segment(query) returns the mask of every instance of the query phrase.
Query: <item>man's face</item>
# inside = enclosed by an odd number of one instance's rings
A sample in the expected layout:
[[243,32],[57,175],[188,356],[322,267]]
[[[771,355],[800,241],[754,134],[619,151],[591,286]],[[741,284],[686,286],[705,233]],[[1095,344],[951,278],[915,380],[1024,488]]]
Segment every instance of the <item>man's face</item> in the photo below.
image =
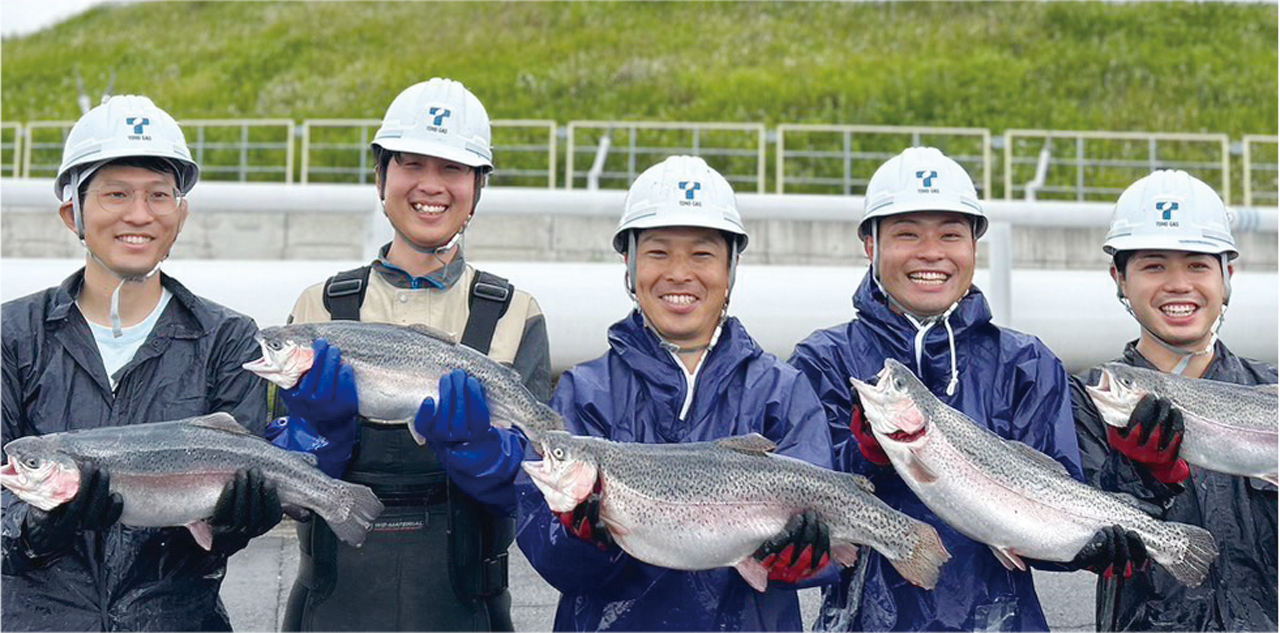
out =
[[1124,275],[1120,276],[1113,266],[1112,272],[1141,324],[1169,344],[1194,348],[1207,345],[1214,325],[1222,311],[1225,293],[1220,260],[1216,255],[1167,250],[1141,250],[1134,253],[1127,262]]
[[[915,316],[932,316],[944,312],[967,293],[971,285],[976,262],[976,243],[972,231],[972,223],[968,216],[952,212],[914,212],[884,217],[879,220],[879,276],[884,289]],[[863,242],[868,257],[874,259],[876,245],[869,236]]]
[[476,197],[476,181],[474,168],[463,164],[431,156],[401,153],[391,160],[386,168],[385,204],[386,214],[394,227],[420,247],[429,248],[445,244],[463,227],[471,215]]
[[[187,203],[183,201],[167,214],[158,213],[148,206],[147,200],[151,198],[154,208],[164,209],[167,196],[171,207],[176,186],[175,176],[170,173],[159,173],[137,167],[107,166],[97,170],[92,176],[82,205],[86,247],[112,270],[123,275],[143,275],[152,271],[169,253],[188,215]],[[60,208],[60,216],[71,231],[76,231],[72,205],[69,201]]]
[[628,256],[636,257],[636,295],[642,310],[651,324],[669,341],[683,347],[708,343],[719,321],[727,300],[729,280],[729,247],[721,233],[713,229],[689,227],[646,229],[637,238],[636,252]]

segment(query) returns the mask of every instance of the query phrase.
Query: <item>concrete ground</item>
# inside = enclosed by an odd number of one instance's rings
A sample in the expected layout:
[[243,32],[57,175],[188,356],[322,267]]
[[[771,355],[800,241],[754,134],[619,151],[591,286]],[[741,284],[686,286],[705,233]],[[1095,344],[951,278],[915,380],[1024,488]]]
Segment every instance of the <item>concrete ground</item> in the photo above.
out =
[[[251,542],[248,548],[232,557],[222,596],[236,631],[277,631],[298,564],[298,551],[293,525],[287,521],[268,534]],[[1066,573],[1035,572],[1038,591],[1051,628],[1056,631],[1092,630],[1094,575],[1088,572]],[[510,584],[513,604],[513,619],[517,631],[550,631],[559,594],[541,579],[529,565],[519,549],[513,546],[511,550]],[[821,592],[815,588],[801,590],[800,595],[806,629],[813,627]]]

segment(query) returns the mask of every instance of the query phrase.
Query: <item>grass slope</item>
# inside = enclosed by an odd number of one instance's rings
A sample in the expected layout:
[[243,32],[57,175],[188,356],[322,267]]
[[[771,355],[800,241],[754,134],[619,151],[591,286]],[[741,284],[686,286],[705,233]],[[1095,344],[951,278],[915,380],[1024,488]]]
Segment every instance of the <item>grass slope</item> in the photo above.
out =
[[74,68],[78,68],[93,93],[102,89],[113,67],[117,72],[116,93],[146,93],[179,118],[274,117],[379,118],[396,93],[412,83],[437,75],[460,79],[480,97],[495,118],[596,119],[841,123],[1018,128],[1082,129],[1276,134],[1277,127],[1277,7],[1251,4],[951,3],[848,4],[818,3],[155,2],[96,9],[41,33],[2,42],[2,118],[9,121],[76,118]]

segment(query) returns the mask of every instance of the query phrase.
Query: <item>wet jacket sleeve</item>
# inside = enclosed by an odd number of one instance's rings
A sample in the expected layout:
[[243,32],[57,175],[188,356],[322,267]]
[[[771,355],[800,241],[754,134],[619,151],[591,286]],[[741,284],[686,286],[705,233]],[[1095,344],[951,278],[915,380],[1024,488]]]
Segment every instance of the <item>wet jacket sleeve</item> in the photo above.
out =
[[837,345],[832,345],[827,332],[819,332],[797,346],[788,363],[795,367],[809,384],[818,399],[828,425],[832,447],[832,462],[836,470],[869,476],[885,472],[886,468],[868,462],[859,451],[856,439],[851,432],[850,423],[853,399],[852,389],[848,382],[851,372],[845,367]]
[[1102,490],[1124,493],[1167,510],[1174,497],[1183,490],[1182,484],[1165,484],[1154,477],[1147,468],[1138,465],[1118,451],[1112,450],[1107,439],[1105,424],[1099,411],[1085,390],[1085,385],[1097,381],[1096,369],[1087,378],[1071,377],[1071,394],[1074,420],[1081,456],[1083,470],[1087,483]]
[[[16,575],[36,565],[37,561],[32,559],[22,541],[22,526],[29,506],[6,488],[0,491],[0,553],[3,563],[3,575]],[[5,322],[4,329],[2,372],[0,378],[3,382],[2,405],[3,426],[0,446],[26,434],[22,430],[25,423],[19,401],[22,391],[16,351],[11,344],[11,323]]]
[[[604,551],[594,545],[569,533],[547,505],[542,495],[526,474],[521,473],[517,480],[519,510],[517,528],[517,542],[529,562],[548,583],[566,595],[587,594],[609,583],[628,569],[641,565],[615,545]],[[608,437],[608,425],[597,413],[599,403],[578,401],[584,396],[578,392],[577,381],[593,367],[580,366],[563,374],[550,404],[565,420],[567,430],[573,434]]]
[[513,360],[513,368],[519,373],[526,388],[541,402],[547,402],[551,396],[551,374],[549,344],[545,317],[540,313],[531,317],[526,321],[519,347]]
[[1063,465],[1076,481],[1085,481],[1081,468],[1081,461],[1072,411],[1070,379],[1059,359],[1037,342],[1032,348],[1032,358],[1018,360],[1013,375],[1012,413],[1013,439],[1020,441],[1051,457]]
[[262,435],[269,420],[268,416],[265,380],[242,368],[244,364],[257,359],[260,355],[260,348],[255,339],[258,330],[254,322],[245,316],[224,321],[216,332],[208,369],[209,389],[209,412],[222,411],[233,415],[239,423],[256,435]]

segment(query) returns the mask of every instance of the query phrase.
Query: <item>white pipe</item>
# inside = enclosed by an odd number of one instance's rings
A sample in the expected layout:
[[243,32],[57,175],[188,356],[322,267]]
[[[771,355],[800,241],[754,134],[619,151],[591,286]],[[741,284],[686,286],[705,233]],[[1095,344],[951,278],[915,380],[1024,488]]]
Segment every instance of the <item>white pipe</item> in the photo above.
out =
[[1027,201],[1035,203],[1038,190],[1043,187],[1046,180],[1051,155],[1049,143],[1047,142],[1039,153],[1036,171],[1032,180],[1025,185],[1025,197]]
[[[377,204],[376,188],[370,184],[360,185],[201,182],[190,195],[193,211],[232,212],[359,212]],[[512,187],[494,187],[485,189],[478,212],[496,215],[573,215],[618,218],[626,193],[623,189],[594,191]],[[746,220],[860,221],[864,198],[857,196],[740,193],[735,197]],[[1108,226],[1113,204],[1063,201],[1026,202],[1022,201],[989,200],[981,202],[990,221],[1028,227],[1093,228]],[[51,179],[0,179],[5,212],[54,212],[57,207]],[[1232,207],[1234,231],[1276,232],[1280,224],[1280,211],[1275,207]]]
[[596,192],[599,188],[599,178],[604,168],[611,145],[611,137],[607,132],[601,138],[591,167],[587,175],[587,190]]
[[[1114,287],[1105,270],[1075,271],[1020,269],[1010,275],[1015,303],[1010,327],[1040,337],[1073,372],[1119,356],[1125,343],[1137,337],[1139,328],[1115,298]],[[786,360],[796,344],[814,331],[850,321],[855,315],[849,299],[866,271],[863,267],[813,267],[744,264],[739,270],[730,313],[739,318],[765,350]],[[627,314],[632,304],[622,287],[623,263],[478,262],[477,266],[504,276],[536,298],[546,316],[555,372],[599,356],[607,349],[606,328]],[[163,267],[195,293],[250,315],[261,327],[282,324],[302,290],[339,271],[362,265],[361,261],[270,260],[266,261],[168,260]],[[1233,277],[1234,290],[1231,312],[1222,329],[1223,340],[1238,354],[1274,363],[1277,359],[1277,274],[1241,272]],[[0,270],[0,299],[5,301],[56,285],[84,263],[78,259],[5,259]],[[991,281],[987,270],[979,269],[973,282],[985,290]]]

